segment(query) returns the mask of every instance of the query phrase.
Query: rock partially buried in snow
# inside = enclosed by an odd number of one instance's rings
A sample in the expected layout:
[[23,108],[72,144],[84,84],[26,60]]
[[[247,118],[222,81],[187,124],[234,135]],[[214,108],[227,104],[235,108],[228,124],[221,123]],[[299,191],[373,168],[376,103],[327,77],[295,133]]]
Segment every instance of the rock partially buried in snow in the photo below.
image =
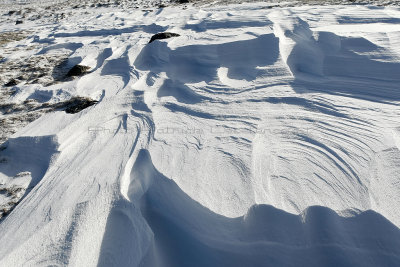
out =
[[167,39],[172,37],[176,37],[180,36],[179,34],[175,33],[168,32],[164,32],[162,33],[158,33],[152,36],[150,41],[148,42],[151,43],[156,40],[159,39]]
[[63,111],[70,114],[74,114],[79,112],[86,108],[91,106],[97,103],[98,101],[87,97],[75,96],[68,100],[63,102],[61,102],[54,104],[46,104],[46,103],[41,106],[41,108],[47,108],[51,110],[52,111],[56,110]]
[[11,80],[4,85],[4,86],[9,87],[14,86],[18,84],[18,81],[15,79],[11,79]]
[[73,114],[77,113],[88,107],[89,107],[97,103],[98,101],[85,97],[81,97],[77,96],[78,97],[74,97],[69,100],[65,102],[60,103],[57,108],[64,110],[65,110],[66,113]]
[[79,76],[83,75],[89,71],[90,67],[82,65],[75,65],[74,67],[70,69],[66,76],[68,77]]

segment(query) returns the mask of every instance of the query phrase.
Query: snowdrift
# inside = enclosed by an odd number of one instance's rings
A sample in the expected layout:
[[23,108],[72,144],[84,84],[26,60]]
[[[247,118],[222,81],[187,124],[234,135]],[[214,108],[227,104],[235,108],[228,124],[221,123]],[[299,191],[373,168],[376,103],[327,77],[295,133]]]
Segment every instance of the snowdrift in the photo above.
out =
[[[63,9],[63,17],[55,11],[55,21],[42,16],[15,26],[14,15],[3,17],[0,31],[12,29],[27,37],[1,45],[2,64],[10,64],[18,58],[39,58],[55,65],[54,57],[64,58],[64,68],[79,64],[90,67],[88,74],[69,80],[51,80],[51,74],[33,81],[21,79],[2,96],[8,112],[1,107],[1,122],[16,131],[0,149],[0,206],[5,210],[0,222],[0,266],[138,266],[142,267],[235,266],[400,266],[400,210],[398,206],[400,170],[400,49],[399,8],[368,6],[313,6],[269,8],[270,4],[244,4],[221,7],[174,7],[146,10],[111,7]],[[41,117],[29,124],[22,109],[13,113],[9,107],[20,107],[27,100],[50,106],[67,101],[75,96],[86,97],[98,102],[73,115],[61,110],[37,113]],[[154,34],[166,31],[179,34],[173,38],[148,42]],[[1,80],[20,74],[16,71],[0,75]],[[27,12],[28,19],[41,10]]]

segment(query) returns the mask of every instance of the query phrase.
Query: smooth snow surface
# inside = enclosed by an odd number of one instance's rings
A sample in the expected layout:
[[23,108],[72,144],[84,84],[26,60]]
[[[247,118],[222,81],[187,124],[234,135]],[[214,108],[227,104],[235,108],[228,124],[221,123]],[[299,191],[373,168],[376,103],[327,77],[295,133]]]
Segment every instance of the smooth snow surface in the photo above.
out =
[[[6,44],[14,53],[5,54],[5,61],[24,55],[67,55],[69,67],[77,63],[91,67],[90,73],[76,79],[47,85],[20,83],[5,101],[21,103],[30,98],[42,103],[62,101],[74,95],[95,98],[99,103],[76,114],[68,114],[62,111],[46,113],[12,135],[0,150],[0,184],[8,188],[20,188],[14,198],[22,200],[11,213],[0,221],[0,266],[139,266],[143,267],[344,266],[400,266],[400,9],[396,7],[354,6],[307,6],[268,9],[269,4],[244,4],[221,7],[172,7],[150,10],[107,8],[87,8],[68,10],[62,20],[48,22],[43,18],[16,25],[6,20],[0,26],[1,31],[22,31],[28,37]],[[152,35],[164,31],[179,33],[178,37],[148,43]],[[7,195],[0,190],[0,204],[10,203]]]

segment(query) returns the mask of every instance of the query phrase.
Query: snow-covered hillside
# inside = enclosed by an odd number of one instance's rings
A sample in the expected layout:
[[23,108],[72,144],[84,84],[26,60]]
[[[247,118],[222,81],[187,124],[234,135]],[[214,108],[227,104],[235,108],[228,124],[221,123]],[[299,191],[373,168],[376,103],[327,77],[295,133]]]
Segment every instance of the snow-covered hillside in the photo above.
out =
[[[1,140],[5,141],[0,147],[0,266],[73,266],[212,267],[231,266],[400,266],[400,256],[400,8],[393,6],[290,6],[262,3],[248,3],[235,5],[201,7],[189,5],[176,5],[164,8],[137,9],[119,5],[63,7],[24,6],[23,10],[4,9],[0,26],[0,78],[3,84],[0,99]],[[65,74],[77,63],[91,68],[84,76],[65,78]],[[173,32],[180,36],[149,42],[151,37],[158,32]],[[77,100],[92,102],[79,112],[67,112]]]

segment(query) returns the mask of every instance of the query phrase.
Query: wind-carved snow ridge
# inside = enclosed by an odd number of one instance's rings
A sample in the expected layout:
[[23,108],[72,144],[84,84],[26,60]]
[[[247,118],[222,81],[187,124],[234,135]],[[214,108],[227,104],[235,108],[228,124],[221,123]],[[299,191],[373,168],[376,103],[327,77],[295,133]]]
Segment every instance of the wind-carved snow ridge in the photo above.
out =
[[[19,82],[3,90],[0,121],[15,126],[15,134],[1,134],[8,140],[0,149],[0,244],[0,266],[138,266],[142,267],[239,266],[400,266],[400,210],[397,203],[400,196],[400,119],[399,101],[400,31],[398,27],[400,11],[397,7],[353,6],[273,7],[266,3],[205,7],[174,7],[146,10],[109,7],[65,9],[63,18],[47,23],[45,17],[15,25],[18,14],[6,15],[0,30],[21,30],[24,34],[0,47],[3,58],[0,63],[13,65],[17,58],[39,58],[66,57],[65,71],[77,63],[91,68],[84,76],[47,84],[42,82],[59,70],[33,80],[24,80],[8,70],[1,78],[16,78]],[[97,103],[72,115],[56,109],[41,113],[30,123],[9,123],[15,117],[12,109],[24,116],[24,106],[34,101],[42,106],[51,106],[75,96],[93,98]],[[166,31],[179,34],[173,38],[148,42],[154,34]]]
[[[317,206],[310,207],[300,215],[294,215],[275,208],[269,205],[253,205],[245,215],[237,218],[228,218],[214,213],[192,199],[180,189],[178,185],[157,171],[147,150],[141,150],[133,167],[131,177],[132,181],[129,190],[130,199],[139,204],[141,211],[154,235],[153,243],[139,266],[242,266],[250,263],[254,266],[265,266],[265,262],[272,261],[276,264],[289,265],[293,263],[310,266],[331,266],[332,262],[344,265],[369,266],[373,257],[374,264],[395,265],[398,261],[398,240],[390,237],[398,238],[400,234],[397,228],[380,215],[372,211],[360,213],[350,218],[341,217],[328,208]],[[127,253],[111,261],[116,266],[132,262],[127,258],[133,254]],[[370,244],[370,238],[381,238],[386,237],[379,246]],[[124,240],[134,240],[134,235],[129,236],[129,231],[124,233]],[[110,261],[100,261],[100,266],[109,266]],[[320,253],[318,257],[313,257],[316,250]],[[380,232],[375,232],[377,225]]]
[[307,74],[319,76],[322,76],[324,55],[314,39],[312,31],[311,31],[307,22],[298,17],[293,16],[292,12],[287,10],[283,11],[272,12],[269,17],[274,23],[274,35],[280,39],[279,48],[282,58],[286,63],[295,77],[300,76],[303,74]]
[[[351,92],[341,89],[331,89],[333,86],[326,85],[329,90],[344,90],[339,93],[358,95],[363,97],[386,98],[398,100],[399,96],[399,91],[389,83],[399,82],[400,63],[397,60],[393,61],[393,57],[397,58],[392,45],[382,46],[374,43],[366,37],[362,35],[352,36],[341,36],[332,32],[325,31],[311,30],[309,24],[300,18],[292,16],[292,12],[286,10],[273,12],[268,16],[274,23],[274,34],[279,38],[280,44],[280,51],[282,58],[286,63],[295,78],[311,82],[315,81],[328,83],[337,87],[346,87],[346,83],[351,83]],[[378,90],[374,87],[368,86],[365,82],[371,80],[376,82],[381,81],[385,88]]]

